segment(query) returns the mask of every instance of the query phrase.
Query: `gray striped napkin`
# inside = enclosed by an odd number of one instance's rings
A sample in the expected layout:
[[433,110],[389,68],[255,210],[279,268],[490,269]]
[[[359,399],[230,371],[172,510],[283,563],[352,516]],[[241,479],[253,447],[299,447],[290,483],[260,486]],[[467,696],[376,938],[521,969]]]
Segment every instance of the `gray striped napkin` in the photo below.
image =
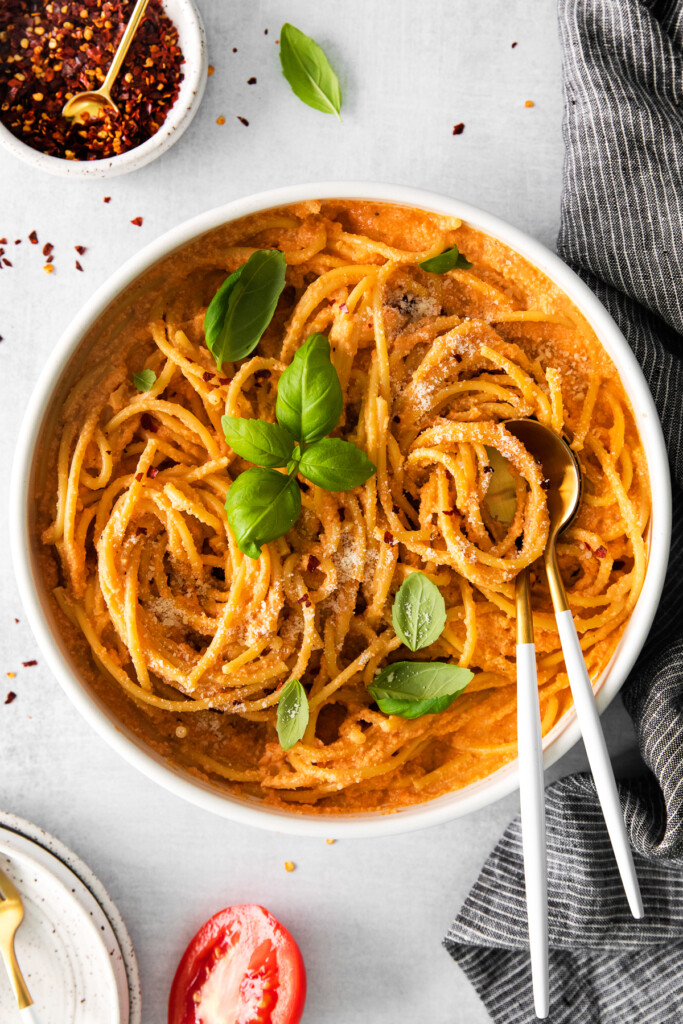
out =
[[[670,568],[660,608],[645,649],[623,692],[624,702],[633,719],[644,764],[641,777],[621,782],[620,792],[644,899],[645,919],[636,922],[629,913],[590,775],[567,777],[546,790],[549,876],[551,1023],[560,1024],[681,1024],[683,1017],[683,485],[683,0],[558,0],[565,92],[564,138],[566,150],[559,253],[587,281],[616,320],[641,363],[661,416],[674,479],[674,527]],[[497,845],[445,939],[446,948],[472,981],[495,1022],[516,1024],[534,1019],[528,948],[520,823],[516,818]]]

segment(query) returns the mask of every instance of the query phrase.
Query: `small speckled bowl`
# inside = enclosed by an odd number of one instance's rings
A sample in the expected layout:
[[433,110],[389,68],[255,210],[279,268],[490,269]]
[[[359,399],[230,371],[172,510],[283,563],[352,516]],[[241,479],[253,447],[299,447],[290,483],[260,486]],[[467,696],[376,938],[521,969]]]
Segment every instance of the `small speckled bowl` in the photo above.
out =
[[177,27],[180,47],[185,59],[178,98],[158,131],[144,143],[124,153],[110,158],[87,161],[68,160],[43,153],[27,145],[0,123],[0,144],[15,156],[36,168],[65,177],[97,178],[112,177],[141,168],[167,151],[180,137],[191,122],[201,103],[206,82],[208,62],[205,32],[201,17],[193,0],[163,0],[164,11]]

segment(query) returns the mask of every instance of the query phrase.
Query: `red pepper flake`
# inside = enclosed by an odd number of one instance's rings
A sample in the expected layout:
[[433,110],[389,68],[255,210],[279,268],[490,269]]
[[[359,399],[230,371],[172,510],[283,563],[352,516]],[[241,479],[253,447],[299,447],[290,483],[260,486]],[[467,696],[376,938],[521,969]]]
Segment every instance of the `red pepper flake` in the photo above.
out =
[[451,516],[455,515],[456,510],[452,509],[448,510],[449,509],[444,509],[441,513],[447,516]]
[[18,618],[14,618],[14,622],[15,624],[19,624],[20,620]]
[[216,124],[220,126],[224,125],[226,121],[225,117],[222,115],[216,119]]
[[151,432],[157,432],[157,426],[155,421],[153,417],[148,412],[144,412],[141,417],[140,421],[142,428]]
[[515,41],[511,43],[511,48],[513,48],[517,47],[518,43],[519,42]]
[[314,555],[310,555],[308,561],[307,567],[307,571],[312,572],[318,569],[321,563]]
[[48,242],[43,247],[42,251],[44,256],[49,256],[52,252],[54,248],[53,244]]
[[238,51],[239,50],[235,47],[233,47],[232,50],[233,53],[237,53]]
[[221,385],[227,385],[231,383],[233,378],[225,377],[219,377],[217,382]]
[[143,476],[144,475],[140,472],[135,475],[135,480],[139,482],[142,480]]
[[348,314],[349,310],[347,304],[344,302],[340,304],[340,311],[344,314]]
[[0,245],[4,245],[7,244],[7,238],[3,237],[4,238],[0,238]]
[[54,267],[49,263],[43,266],[44,273],[45,272],[49,274],[50,274],[54,271]]
[[14,691],[9,691],[4,701],[5,705],[9,705],[16,699],[17,695]]
[[530,100],[526,100],[524,104],[525,108],[532,108],[535,106],[534,101]]
[[87,250],[86,246],[80,245],[76,245],[74,246],[75,252],[76,250],[79,255],[84,255]]
[[215,67],[213,65],[209,65],[207,70],[207,74],[209,77],[213,75],[215,71]]
[[131,224],[135,226],[141,227],[143,223],[143,218],[144,217],[138,216],[136,217],[130,221]]
[[453,126],[452,133],[455,136],[459,135],[463,133],[465,128],[465,124],[461,122]]
[[395,542],[392,534],[387,530],[384,534],[384,542],[389,545],[393,546]]
[[147,472],[148,477],[153,479],[156,478],[159,473],[159,469],[153,466],[150,466]]
[[33,230],[29,235],[28,237],[31,244],[38,244],[38,238],[37,234],[35,230]]
[[0,6],[0,32],[4,63],[0,78],[2,101],[0,120],[7,129],[31,148],[71,161],[111,158],[136,147],[159,132],[179,93],[184,61],[176,28],[165,12],[162,0],[150,0],[116,85],[117,110],[109,108],[79,124],[61,116],[64,103],[72,94],[101,86],[134,7],[133,0],[60,0],[36,4],[27,0],[5,0]]
[[249,121],[245,118],[241,116],[238,115],[237,118],[244,126],[249,126]]
[[302,597],[298,599],[297,603],[303,603],[305,607],[311,607],[311,602],[308,593],[304,593]]
[[247,80],[247,84],[251,85],[256,84],[257,84],[257,78],[252,76],[252,77]]
[[50,264],[54,262],[54,256],[55,255],[51,254],[47,256],[46,261],[47,264]]
[[106,196],[104,197],[103,198],[103,202],[106,204],[110,203],[112,197],[110,196]]
[[214,378],[215,374],[209,371],[205,371],[202,375],[202,380],[205,382],[209,382]]
[[75,262],[75,269],[78,271],[83,272],[83,268],[79,261],[77,259]]
[[21,244],[22,243],[22,239],[15,239],[14,244],[17,245]]
[[38,662],[36,659],[25,661],[21,663],[24,668],[37,666]]
[[16,672],[12,671],[8,671],[6,674],[7,678],[12,679],[16,677]]
[[267,27],[264,31],[264,34],[267,35],[268,35],[268,29]]
[[4,265],[11,268],[13,266],[12,262],[8,259],[4,257],[3,256],[2,262]]
[[605,547],[601,545],[601,546],[596,549],[594,553],[595,553],[596,557],[600,559],[604,559],[607,555],[607,551]]

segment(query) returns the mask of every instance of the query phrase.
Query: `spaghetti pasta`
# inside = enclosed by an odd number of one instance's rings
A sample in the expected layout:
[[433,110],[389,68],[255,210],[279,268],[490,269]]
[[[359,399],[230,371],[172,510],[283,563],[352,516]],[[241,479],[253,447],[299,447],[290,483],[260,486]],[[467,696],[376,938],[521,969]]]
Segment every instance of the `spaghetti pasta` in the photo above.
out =
[[[514,577],[530,565],[543,732],[552,728],[572,705],[540,556],[547,538],[548,520],[542,470],[503,422],[529,415],[569,436],[587,483],[578,516],[557,545],[560,564],[591,677],[596,680],[608,663],[643,585],[650,497],[646,462],[626,395],[611,362],[582,315],[551,281],[508,247],[458,221],[422,211],[366,202],[329,201],[264,212],[227,227],[175,264],[161,298],[129,308],[114,344],[82,369],[58,413],[59,429],[46,443],[46,478],[37,496],[44,549],[44,573],[53,588],[60,625],[91,684],[127,726],[170,759],[249,799],[325,812],[398,808],[461,787],[497,769],[516,755]],[[223,506],[231,484],[247,465],[226,445],[220,422],[222,413],[273,421],[278,379],[302,343],[314,331],[327,334],[345,400],[336,434],[365,450],[378,471],[354,491],[330,493],[299,478],[303,513],[293,528],[253,560],[237,549]],[[256,354],[218,371],[203,339],[203,318],[208,301],[223,278],[261,248],[279,248],[287,258],[287,286]],[[410,720],[381,714],[366,687],[390,660],[450,660],[476,672],[467,690],[445,711]],[[446,602],[447,624],[439,640],[414,654],[402,646],[391,625],[392,597],[409,573],[419,570],[438,586]],[[285,752],[276,739],[275,720],[280,688],[297,677],[308,692],[310,719],[303,739]],[[486,503],[493,448],[509,462],[516,482],[516,511],[508,527],[493,519]],[[455,244],[473,266],[434,275],[418,264]],[[156,374],[151,390],[139,393],[131,377],[144,368]]]

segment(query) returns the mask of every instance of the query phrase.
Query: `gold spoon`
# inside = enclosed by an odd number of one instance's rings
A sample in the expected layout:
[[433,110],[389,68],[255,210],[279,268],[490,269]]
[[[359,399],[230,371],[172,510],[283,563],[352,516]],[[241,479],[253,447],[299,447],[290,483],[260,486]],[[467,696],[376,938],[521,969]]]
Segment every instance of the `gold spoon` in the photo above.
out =
[[85,114],[94,119],[106,108],[111,108],[118,114],[118,108],[111,96],[111,90],[120,70],[139,24],[145,12],[149,0],[137,0],[134,10],[113,59],[102,86],[98,90],[80,92],[70,98],[65,105],[62,111],[63,116],[72,120],[77,123],[83,123]]
[[548,483],[547,498],[550,525],[544,560],[564,658],[577,716],[590,766],[623,885],[633,917],[643,917],[643,905],[612,768],[599,717],[590,680],[558,565],[556,546],[557,538],[573,519],[579,506],[582,489],[581,471],[575,455],[565,440],[551,429],[532,419],[506,421],[505,425],[541,466]]

